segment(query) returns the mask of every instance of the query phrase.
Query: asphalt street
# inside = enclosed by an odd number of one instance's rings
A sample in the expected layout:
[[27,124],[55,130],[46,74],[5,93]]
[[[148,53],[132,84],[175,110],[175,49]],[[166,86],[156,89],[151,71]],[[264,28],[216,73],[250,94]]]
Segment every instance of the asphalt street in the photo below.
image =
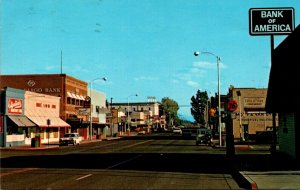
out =
[[[275,189],[285,188],[294,189],[299,189],[299,166],[282,156],[273,158],[263,146],[236,146],[236,155],[234,161],[227,159],[225,149],[220,147],[213,148],[205,145],[195,146],[194,140],[178,139],[162,139],[141,137],[137,138],[110,139],[112,141],[94,141],[86,142],[78,146],[59,147],[55,145],[35,150],[23,148],[15,149],[1,149],[1,188],[15,189],[21,185],[25,188],[32,189],[37,188],[66,189]],[[44,176],[41,184],[41,176]]]

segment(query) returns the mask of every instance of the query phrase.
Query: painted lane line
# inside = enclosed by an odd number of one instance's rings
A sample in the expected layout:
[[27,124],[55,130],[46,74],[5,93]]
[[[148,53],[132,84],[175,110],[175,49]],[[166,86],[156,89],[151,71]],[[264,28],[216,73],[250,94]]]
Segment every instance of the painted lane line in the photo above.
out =
[[26,169],[22,169],[8,172],[9,173],[2,173],[1,172],[0,177],[11,175],[25,172],[33,170],[37,170],[39,168],[24,168]]
[[123,164],[131,161],[138,158],[139,157],[143,156],[141,155],[142,154],[138,155],[129,159],[119,163],[106,168],[107,169],[111,169],[115,167],[119,166]]
[[124,148],[128,148],[141,144],[145,144],[145,143],[153,141],[154,140],[146,140],[148,141],[144,141],[137,143],[126,146],[124,146]]
[[87,174],[87,175],[77,178],[76,181],[79,180],[92,176],[94,174]]

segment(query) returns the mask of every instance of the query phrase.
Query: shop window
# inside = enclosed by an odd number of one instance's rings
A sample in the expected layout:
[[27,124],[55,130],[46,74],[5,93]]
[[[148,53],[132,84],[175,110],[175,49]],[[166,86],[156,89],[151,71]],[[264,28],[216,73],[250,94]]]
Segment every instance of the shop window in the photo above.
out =
[[71,98],[69,96],[67,99],[67,104],[71,104]]
[[79,100],[76,99],[76,105],[79,105]]
[[75,105],[75,99],[72,99],[72,105]]

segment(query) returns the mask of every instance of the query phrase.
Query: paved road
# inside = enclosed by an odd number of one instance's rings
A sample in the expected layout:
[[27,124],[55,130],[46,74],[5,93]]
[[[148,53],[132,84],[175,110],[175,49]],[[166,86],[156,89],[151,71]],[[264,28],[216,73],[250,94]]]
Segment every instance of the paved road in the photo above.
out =
[[211,147],[203,146],[195,146],[195,141],[185,140],[139,140],[128,140],[106,141],[97,142],[73,146],[60,147],[56,149],[37,150],[28,152],[22,151],[2,150],[3,156],[1,160],[1,188],[6,189],[28,188],[47,189],[241,189],[230,173],[230,169],[224,162],[225,154],[214,154],[213,158],[210,154],[201,154],[204,152],[208,153],[213,151]]
[[[167,138],[163,140],[155,138],[148,138],[144,137],[138,139],[94,142],[86,143],[79,146],[56,147],[55,149],[39,150],[30,151],[22,150],[15,151],[11,150],[1,150],[1,181],[2,187],[7,187],[13,189],[17,188],[16,183],[28,188],[34,187],[43,188],[48,187],[54,189],[64,189],[70,185],[68,189],[83,189],[83,186],[78,185],[74,180],[84,185],[84,189],[97,189],[102,188],[107,189],[111,188],[116,189],[160,189],[164,188],[168,189],[238,189],[246,187],[250,189],[299,189],[300,183],[300,170],[299,163],[296,164],[280,156],[275,158],[268,153],[268,146],[236,146],[236,157],[233,165],[229,163],[225,155],[226,151],[221,148],[213,148],[206,146],[195,146],[194,140],[188,140]],[[41,185],[39,178],[43,175],[40,174],[45,174],[45,179]],[[232,170],[232,166],[241,172],[237,173]],[[27,176],[31,176],[29,180]],[[35,186],[28,185],[35,184]]]

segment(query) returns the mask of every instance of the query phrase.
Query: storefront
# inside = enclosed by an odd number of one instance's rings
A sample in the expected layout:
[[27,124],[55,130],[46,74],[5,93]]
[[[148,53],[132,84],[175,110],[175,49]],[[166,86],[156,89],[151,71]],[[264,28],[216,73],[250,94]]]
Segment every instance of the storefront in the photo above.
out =
[[300,86],[299,84],[300,78],[298,66],[299,54],[299,47],[298,49],[300,38],[300,25],[298,25],[292,33],[282,42],[278,45],[274,51],[269,80],[268,92],[267,97],[266,105],[266,109],[268,113],[278,113],[279,117],[279,123],[278,127],[279,145],[279,151],[284,153],[300,161],[300,113],[299,109],[300,103],[300,97],[298,92],[300,91]]
[[75,115],[78,119],[79,118],[78,122],[74,121],[69,124],[75,124],[72,127],[72,131],[80,132],[86,140],[87,136],[88,125],[80,125],[84,122],[89,122],[89,114],[86,113],[86,111],[82,111],[85,100],[87,96],[87,82],[78,79],[68,75],[64,74],[29,74],[27,75],[0,75],[0,88],[9,87],[37,93],[60,97],[59,113],[59,117],[65,121],[69,119],[72,120]]
[[25,115],[38,126],[31,129],[31,137],[35,137],[37,133],[39,135],[42,143],[57,142],[59,141],[59,137],[66,133],[70,131],[71,126],[59,117],[59,113],[60,101],[60,97],[47,95],[28,91],[25,91]]
[[31,137],[30,133],[31,129],[36,127],[37,125],[28,118],[25,114],[24,109],[25,111],[24,96],[24,90],[22,90],[11,88],[5,88],[0,91],[0,97],[1,103],[0,107],[1,117],[0,145],[2,147],[8,147],[30,143],[30,139]]
[[58,142],[60,136],[69,131],[70,125],[68,124],[59,117],[60,103],[60,97],[53,96],[37,93],[22,90],[8,87],[5,87],[0,93],[1,105],[0,103],[1,113],[0,147],[6,147],[29,144],[31,143],[31,139],[39,136],[41,143]]

